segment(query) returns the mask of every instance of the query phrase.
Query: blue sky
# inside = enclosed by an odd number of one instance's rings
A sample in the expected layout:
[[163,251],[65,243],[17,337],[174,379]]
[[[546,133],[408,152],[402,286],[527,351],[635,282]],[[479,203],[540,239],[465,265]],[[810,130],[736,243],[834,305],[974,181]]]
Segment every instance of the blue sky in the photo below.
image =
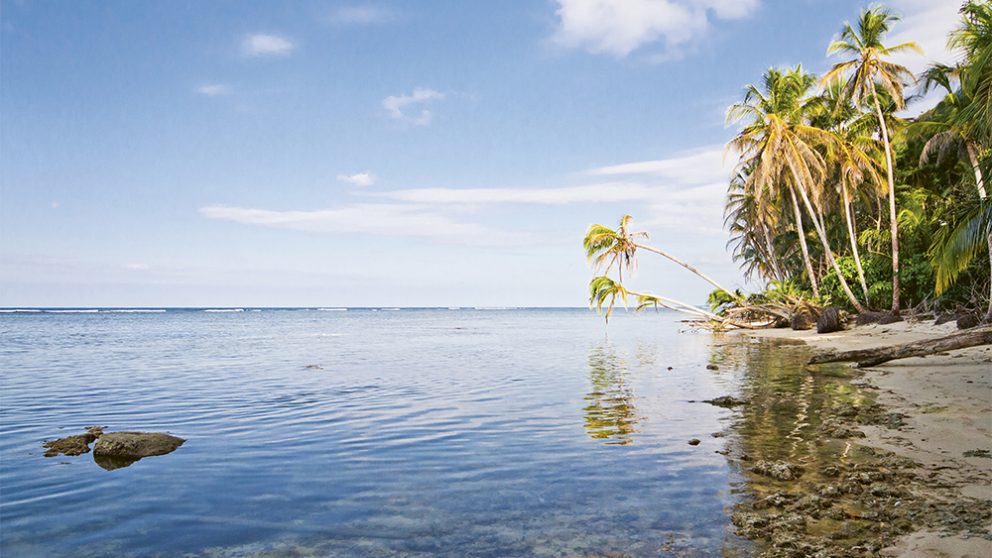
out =
[[[855,18],[862,2],[810,0],[551,0],[476,2],[434,0],[422,2],[4,2],[0,25],[0,306],[577,306],[585,304],[589,272],[580,247],[584,230],[592,222],[611,223],[630,212],[655,243],[695,263],[726,284],[742,285],[741,275],[726,253],[721,211],[729,169],[721,150],[734,131],[724,125],[723,112],[768,66],[801,63],[816,72],[829,67],[824,48],[845,19]],[[895,0],[890,4],[904,16],[892,40],[917,39],[928,55],[903,61],[918,70],[930,59],[947,60],[943,39],[956,20],[955,1]],[[693,302],[703,301],[709,286],[679,268],[644,254],[633,286]]]

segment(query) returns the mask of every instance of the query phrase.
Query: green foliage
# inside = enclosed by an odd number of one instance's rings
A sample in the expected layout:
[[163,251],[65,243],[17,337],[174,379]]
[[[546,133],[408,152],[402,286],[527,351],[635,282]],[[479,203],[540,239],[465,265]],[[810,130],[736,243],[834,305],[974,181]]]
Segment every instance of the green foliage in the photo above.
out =
[[[893,298],[893,230],[898,230],[900,299],[904,308],[934,302],[943,307],[989,305],[990,268],[988,235],[992,234],[992,201],[986,198],[992,187],[992,73],[992,1],[968,0],[962,4],[960,26],[952,33],[949,43],[962,57],[956,66],[934,65],[918,77],[922,93],[938,88],[947,93],[937,106],[909,122],[896,117],[897,111],[915,98],[904,89],[918,79],[891,61],[891,54],[917,50],[915,43],[885,44],[899,19],[882,7],[867,8],[852,25],[846,25],[827,51],[843,58],[822,80],[820,93],[810,90],[810,78],[799,66],[767,71],[760,87],[747,86],[743,101],[728,109],[729,119],[745,123],[732,143],[741,161],[729,188],[725,222],[730,232],[734,258],[749,277],[761,277],[769,289],[748,298],[753,303],[812,299],[812,291],[819,286],[819,303],[852,307],[845,282],[868,307],[885,308]],[[888,130],[894,159],[895,223],[890,223],[886,162],[881,144],[882,121]],[[789,192],[809,194],[817,214],[795,212]],[[730,296],[714,292],[708,301],[715,311],[731,304]],[[805,263],[799,239],[806,238],[810,263]]]

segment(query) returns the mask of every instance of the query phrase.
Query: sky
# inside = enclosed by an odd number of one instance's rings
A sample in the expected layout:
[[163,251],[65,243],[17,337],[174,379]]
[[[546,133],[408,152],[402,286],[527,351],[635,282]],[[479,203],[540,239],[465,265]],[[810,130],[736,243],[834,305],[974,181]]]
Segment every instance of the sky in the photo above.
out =
[[[43,2],[6,0],[0,8],[0,306],[584,306],[591,274],[580,243],[590,223],[613,224],[627,212],[658,246],[693,263],[729,287],[749,287],[728,254],[721,210],[733,161],[722,156],[735,128],[725,125],[724,110],[769,67],[801,63],[815,73],[831,67],[825,48],[845,20],[854,20],[865,3],[842,0],[553,0],[466,2],[458,0],[348,2],[162,1]],[[919,41],[926,54],[899,60],[915,70],[952,57],[945,47],[946,33],[956,25],[958,4],[951,0],[892,0],[889,5],[902,16],[890,39]],[[653,254],[644,254],[630,287],[702,304],[710,285]]]

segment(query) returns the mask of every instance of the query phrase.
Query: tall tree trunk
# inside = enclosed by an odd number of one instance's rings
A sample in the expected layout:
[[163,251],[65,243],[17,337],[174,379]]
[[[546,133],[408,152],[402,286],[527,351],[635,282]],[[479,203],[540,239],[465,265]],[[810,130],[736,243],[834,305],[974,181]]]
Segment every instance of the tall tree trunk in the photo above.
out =
[[820,295],[816,277],[809,254],[801,213],[795,193],[795,187],[790,183],[789,190],[793,207],[795,220],[802,254],[805,265],[813,291],[814,297],[819,298]]
[[845,213],[845,218],[858,275],[858,278],[864,294],[866,303],[869,303],[869,294],[859,253],[852,215],[852,210],[846,182],[842,177],[841,182]]
[[674,256],[656,248],[640,244],[634,244],[637,248],[658,254],[668,259],[690,271],[706,281],[718,289],[723,291],[736,298],[735,292],[724,287],[711,278],[706,275],[693,266]]
[[795,189],[799,190],[800,195],[803,201],[805,207],[813,222],[819,238],[827,260],[833,268],[844,291],[852,305],[859,312],[864,312],[865,309],[854,295],[849,286],[831,250],[825,231],[805,190],[801,185],[801,181],[798,174],[794,168],[790,166],[791,171],[796,184]]
[[765,247],[768,254],[768,258],[773,270],[776,280],[783,281],[784,277],[778,263],[770,233],[769,228],[763,224],[760,224],[762,230],[765,243]]
[[964,140],[967,153],[975,176],[977,189],[980,199],[986,199],[987,195],[984,185],[982,173],[978,159],[975,146],[973,142],[969,140]]
[[892,313],[898,315],[900,308],[899,248],[898,241],[898,228],[895,197],[894,176],[894,165],[887,127],[884,116],[877,94],[874,82],[870,81],[869,83],[876,113],[878,117],[885,151],[888,189],[892,264],[892,283],[893,287],[892,300]]

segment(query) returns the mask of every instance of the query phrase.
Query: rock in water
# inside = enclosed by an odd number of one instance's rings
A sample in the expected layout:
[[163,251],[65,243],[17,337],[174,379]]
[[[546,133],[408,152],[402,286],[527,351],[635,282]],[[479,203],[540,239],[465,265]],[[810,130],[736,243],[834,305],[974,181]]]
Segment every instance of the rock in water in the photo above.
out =
[[98,426],[88,427],[87,432],[83,434],[70,436],[46,442],[43,445],[47,450],[44,455],[46,457],[53,457],[63,454],[67,456],[76,456],[81,455],[90,451],[89,445],[103,434],[103,428]]
[[716,406],[728,408],[745,405],[748,405],[748,400],[740,399],[727,395],[708,400],[704,400],[703,402]]
[[694,438],[688,441],[688,444],[692,446],[696,446],[700,444],[702,442],[698,439]]
[[93,448],[94,460],[102,467],[109,470],[127,466],[145,457],[164,455],[172,452],[184,443],[184,439],[162,433],[136,432],[115,432],[103,434]]
[[817,332],[821,334],[826,333],[831,333],[843,330],[843,326],[841,322],[839,310],[835,307],[827,307],[821,314],[817,320],[816,324]]

